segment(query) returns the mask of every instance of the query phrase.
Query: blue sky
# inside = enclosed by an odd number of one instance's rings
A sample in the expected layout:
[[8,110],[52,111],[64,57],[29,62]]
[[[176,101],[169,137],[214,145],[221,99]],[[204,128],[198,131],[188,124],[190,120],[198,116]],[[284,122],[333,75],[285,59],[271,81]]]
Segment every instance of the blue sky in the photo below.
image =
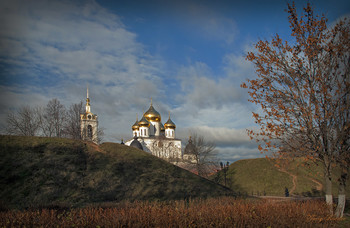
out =
[[[260,157],[256,144],[250,141],[244,129],[256,127],[250,113],[259,109],[247,101],[247,92],[238,86],[245,80],[254,77],[254,67],[244,59],[244,55],[249,51],[254,50],[254,45],[260,38],[269,40],[276,32],[284,39],[289,39],[288,15],[285,11],[287,1],[155,1],[57,1],[53,0],[9,1],[5,0],[0,2],[0,96],[0,128],[3,133],[7,113],[23,105],[44,106],[50,99],[57,98],[67,106],[85,100],[87,83],[89,86],[92,111],[99,116],[100,126],[105,128],[105,141],[120,142],[121,138],[126,139],[131,137],[131,126],[135,121],[136,113],[140,117],[143,110],[147,110],[152,96],[155,109],[161,113],[163,122],[167,121],[168,111],[177,126],[176,135],[186,144],[190,131],[195,131],[207,139],[216,143],[221,161],[233,161],[239,159]],[[340,18],[350,14],[350,4],[347,0],[317,1],[310,1],[318,14],[324,13],[329,20],[330,25]],[[307,1],[295,1],[299,12]]]

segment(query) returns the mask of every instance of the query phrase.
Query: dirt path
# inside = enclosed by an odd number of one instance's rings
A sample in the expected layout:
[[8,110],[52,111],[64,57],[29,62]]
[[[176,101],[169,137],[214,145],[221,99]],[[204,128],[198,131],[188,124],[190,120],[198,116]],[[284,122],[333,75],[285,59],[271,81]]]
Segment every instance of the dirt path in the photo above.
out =
[[[297,182],[297,177],[296,175],[291,173],[284,169],[280,168],[279,171],[283,172],[291,176],[292,177],[293,187],[290,189],[289,194],[292,195],[296,188]],[[316,184],[316,190],[321,191],[322,191],[323,187],[323,184],[320,182],[312,178],[308,177],[307,178],[309,179],[314,183]]]
[[309,179],[316,184],[316,190],[321,191],[323,188],[323,184],[320,182],[312,178],[307,178]]
[[97,144],[96,144],[92,142],[86,142],[86,144],[95,150],[99,152],[106,153],[102,150],[101,149]]

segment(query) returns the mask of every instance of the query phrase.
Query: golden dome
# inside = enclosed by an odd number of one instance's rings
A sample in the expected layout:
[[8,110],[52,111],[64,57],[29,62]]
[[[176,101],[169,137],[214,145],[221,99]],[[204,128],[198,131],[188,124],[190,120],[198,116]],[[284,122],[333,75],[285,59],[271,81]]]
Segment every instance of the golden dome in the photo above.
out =
[[132,127],[132,130],[139,130],[139,124],[138,126],[139,122],[137,119],[136,121]]
[[139,124],[138,126],[139,123],[137,115],[136,116],[136,121],[132,126],[132,130],[134,131],[135,130],[139,130]]
[[165,129],[175,129],[176,127],[176,126],[172,120],[170,119],[170,115],[169,113],[169,118],[165,124],[164,125]]
[[141,120],[138,122],[138,126],[141,127],[149,127],[150,125],[150,123],[145,117],[144,115]]
[[152,102],[151,105],[149,109],[145,112],[143,116],[149,121],[156,122],[160,122],[161,120],[161,116],[153,107]]
[[165,131],[165,128],[163,124],[161,123],[160,129],[162,130],[160,131]]

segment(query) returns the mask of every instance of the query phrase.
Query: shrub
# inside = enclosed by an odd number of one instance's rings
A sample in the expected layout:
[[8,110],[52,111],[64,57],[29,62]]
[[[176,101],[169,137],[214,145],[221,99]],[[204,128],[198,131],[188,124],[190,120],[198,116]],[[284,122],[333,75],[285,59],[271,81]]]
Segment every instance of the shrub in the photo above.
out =
[[124,202],[112,205],[110,202],[107,206],[94,206],[64,210],[48,209],[16,211],[4,211],[0,212],[0,227],[17,227],[21,226],[30,227],[70,227],[74,226],[79,227],[162,227],[166,226],[171,227],[270,227],[331,227],[336,225],[339,219],[329,216],[327,206],[321,201],[288,201],[280,202],[264,200],[249,200],[235,199],[228,197],[218,198],[218,199],[170,201],[162,202],[148,202],[144,201],[130,202]]

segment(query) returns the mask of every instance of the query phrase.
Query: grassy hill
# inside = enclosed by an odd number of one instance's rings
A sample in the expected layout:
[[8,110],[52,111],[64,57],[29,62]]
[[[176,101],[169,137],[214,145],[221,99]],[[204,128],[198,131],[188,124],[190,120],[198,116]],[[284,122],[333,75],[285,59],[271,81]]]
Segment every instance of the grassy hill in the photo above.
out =
[[[313,164],[305,165],[300,158],[285,164],[279,168],[277,168],[274,161],[266,158],[258,158],[256,159],[239,160],[230,165],[227,174],[227,186],[233,189],[237,192],[246,193],[249,195],[265,195],[284,196],[286,186],[292,195],[308,196],[323,196],[323,190],[324,182],[323,178],[322,165],[317,165]],[[217,182],[224,184],[224,174],[221,170],[218,174],[213,177]],[[333,194],[337,196],[337,191],[336,174],[333,177]],[[347,196],[350,196],[350,179],[348,182]],[[335,169],[334,174],[338,173],[340,170]]]
[[36,137],[0,136],[0,204],[6,207],[14,207],[21,208],[35,206],[57,205],[74,206],[81,206],[85,204],[127,200],[163,200],[182,199],[192,197],[213,197],[232,193],[228,189],[202,178],[140,150],[115,143],[104,143],[99,146],[89,143],[69,139]]

